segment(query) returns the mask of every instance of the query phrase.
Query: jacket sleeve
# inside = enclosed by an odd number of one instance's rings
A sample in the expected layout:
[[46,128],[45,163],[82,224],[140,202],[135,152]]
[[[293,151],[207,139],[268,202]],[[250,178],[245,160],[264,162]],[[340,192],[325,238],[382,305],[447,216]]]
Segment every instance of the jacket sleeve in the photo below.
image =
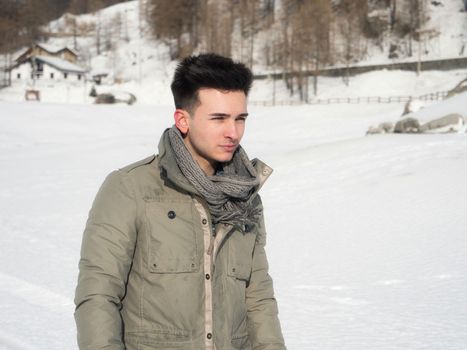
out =
[[116,170],[108,176],[99,190],[92,206],[83,236],[79,266],[79,275],[75,298],[75,319],[77,327],[78,346],[80,350],[91,350],[103,349],[110,350],[125,349],[122,338],[121,302],[125,294],[126,284],[132,261],[136,239],[136,203],[134,195],[129,184],[128,174]]
[[268,272],[268,263],[265,250],[266,238],[266,234],[263,215],[262,214],[257,226],[258,231],[253,258],[252,271],[249,283],[246,290],[247,318],[249,337],[253,350],[286,350],[278,316],[278,310],[276,301],[274,297],[273,282]]

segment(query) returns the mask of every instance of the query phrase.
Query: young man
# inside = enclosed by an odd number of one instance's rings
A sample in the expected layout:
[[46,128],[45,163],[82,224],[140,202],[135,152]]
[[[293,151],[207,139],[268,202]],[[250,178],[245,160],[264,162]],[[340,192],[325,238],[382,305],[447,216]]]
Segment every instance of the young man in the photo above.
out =
[[246,349],[281,350],[285,349],[277,314],[277,307],[264,248],[266,235],[258,191],[272,170],[259,160],[250,161],[240,145],[247,116],[246,100],[252,81],[252,73],[244,65],[214,54],[188,57],[178,65],[171,87],[175,101],[174,126],[164,132],[159,144],[159,154],[110,173],[99,191],[91,209],[83,238],[79,277],[75,300],[79,349],[125,349],[129,350],[170,349]]

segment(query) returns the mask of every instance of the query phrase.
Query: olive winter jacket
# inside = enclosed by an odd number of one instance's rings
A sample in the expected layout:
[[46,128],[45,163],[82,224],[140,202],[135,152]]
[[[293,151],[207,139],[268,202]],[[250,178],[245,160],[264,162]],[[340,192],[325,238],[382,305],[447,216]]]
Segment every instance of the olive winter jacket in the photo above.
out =
[[[84,232],[75,301],[76,307],[75,316],[78,333],[78,342],[80,350],[117,349],[137,350],[162,349],[192,350],[209,349],[223,350],[240,349],[285,350],[278,318],[278,313],[264,248],[266,236],[263,218],[252,228],[219,224],[213,227],[206,202],[192,191],[173,160],[165,158],[164,146],[160,145],[159,154],[111,173],[106,179],[95,198]],[[257,160],[255,165],[262,184],[273,170]],[[254,204],[261,207],[260,195],[254,194]]]

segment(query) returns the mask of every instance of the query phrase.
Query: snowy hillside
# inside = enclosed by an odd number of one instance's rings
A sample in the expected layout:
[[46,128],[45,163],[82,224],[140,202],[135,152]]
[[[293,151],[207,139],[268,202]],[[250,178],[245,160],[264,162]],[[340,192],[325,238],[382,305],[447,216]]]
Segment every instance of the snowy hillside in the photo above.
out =
[[[54,36],[46,43],[55,47],[67,46],[77,50],[80,54],[81,64],[89,70],[89,76],[96,74],[109,74],[102,86],[97,86],[97,92],[127,91],[135,94],[140,104],[171,104],[171,96],[167,89],[176,63],[170,60],[169,47],[165,44],[151,38],[150,30],[139,10],[137,1],[129,1],[101,10],[96,13],[77,16],[67,14],[49,24],[45,29]],[[319,78],[318,97],[374,96],[376,90],[379,94],[402,95],[417,95],[452,88],[466,73],[465,72],[427,72],[428,76],[417,78],[410,72],[401,73],[396,77],[379,81],[374,80],[371,73],[352,78],[349,86],[345,86],[341,78]],[[463,3],[458,0],[442,0],[440,5],[436,6],[429,2],[428,10],[430,19],[426,25],[426,29],[431,29],[437,34],[423,39],[421,59],[467,57],[467,12],[460,12]],[[42,100],[46,102],[63,103],[92,103],[93,99],[88,96],[92,86],[90,82],[71,85],[66,85],[51,81],[36,81],[37,88],[41,90]],[[382,48],[368,40],[366,58],[358,64],[386,63],[417,59],[417,55],[393,60],[388,59],[388,46],[394,40],[388,37]],[[32,82],[16,81],[12,87],[0,90],[0,100],[11,101],[19,101],[24,99],[24,91]],[[272,83],[258,81],[251,97],[252,101],[272,100]],[[255,54],[256,60],[253,69],[255,73],[260,73],[265,69],[262,65],[263,51],[263,43],[269,41],[267,32],[258,34]],[[297,95],[292,98],[282,82],[277,82],[276,100],[280,101],[297,100]],[[374,84],[384,84],[389,86],[384,90],[375,89]],[[433,82],[430,86],[424,86],[425,81]],[[82,35],[75,36],[75,31]]]
[[[427,32],[423,36],[419,47],[418,42],[414,42],[414,53],[413,57],[402,57],[392,60],[388,58],[389,54],[389,46],[385,44],[382,50],[376,46],[369,49],[369,53],[367,58],[359,64],[396,62],[405,61],[416,61],[418,58],[418,49],[421,48],[420,59],[425,60],[462,57],[467,57],[467,12],[462,12],[463,5],[463,1],[459,0],[443,0],[439,1],[426,1],[428,20],[422,29]],[[386,38],[391,42],[397,44],[401,44],[403,49],[407,45],[403,40],[394,38]]]

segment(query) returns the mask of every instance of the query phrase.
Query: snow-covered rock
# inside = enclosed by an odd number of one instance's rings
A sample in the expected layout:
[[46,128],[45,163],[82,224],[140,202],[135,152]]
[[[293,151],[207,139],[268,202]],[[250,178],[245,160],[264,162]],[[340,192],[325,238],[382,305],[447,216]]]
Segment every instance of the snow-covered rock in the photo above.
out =
[[455,114],[449,114],[445,116],[435,119],[420,126],[420,131],[426,133],[434,133],[457,132],[462,132],[464,129],[465,121],[462,115],[454,113]]
[[418,133],[420,130],[420,124],[418,120],[414,118],[410,117],[409,117],[398,121],[395,125],[394,129],[394,133]]

